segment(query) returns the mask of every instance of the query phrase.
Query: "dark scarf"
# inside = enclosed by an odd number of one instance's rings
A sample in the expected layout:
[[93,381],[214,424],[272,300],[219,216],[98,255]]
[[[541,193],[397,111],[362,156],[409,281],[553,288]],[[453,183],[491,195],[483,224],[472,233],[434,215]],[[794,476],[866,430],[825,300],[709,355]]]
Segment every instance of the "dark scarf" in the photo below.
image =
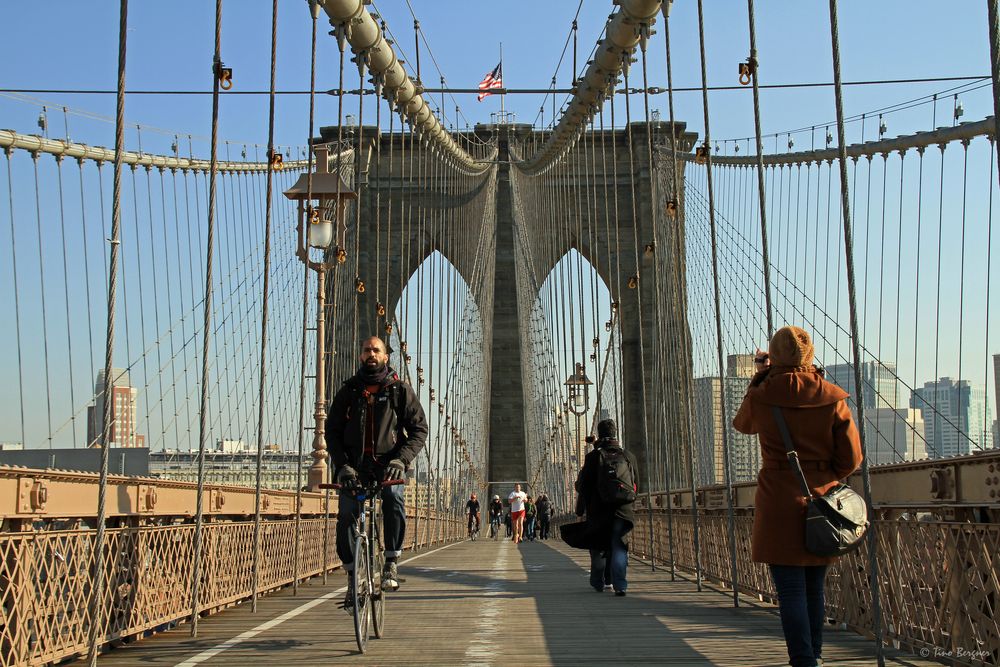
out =
[[380,370],[370,371],[366,366],[362,365],[356,373],[356,377],[366,386],[377,385],[383,386],[389,378],[395,376],[395,371],[386,363]]

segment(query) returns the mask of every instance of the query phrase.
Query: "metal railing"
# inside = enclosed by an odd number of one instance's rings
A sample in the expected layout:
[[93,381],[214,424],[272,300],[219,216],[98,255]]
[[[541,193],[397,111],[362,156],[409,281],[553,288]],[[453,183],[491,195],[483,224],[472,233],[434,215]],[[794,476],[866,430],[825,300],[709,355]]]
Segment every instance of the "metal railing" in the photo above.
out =
[[[872,472],[874,509],[871,523],[877,539],[879,580],[885,641],[915,654],[947,657],[950,665],[1000,665],[1000,629],[995,608],[1000,597],[1000,511],[997,485],[1000,474],[1000,452],[993,450],[982,454],[873,467]],[[644,508],[631,536],[632,555],[667,566],[672,562],[678,570],[695,571],[694,528],[690,489],[670,494],[652,494],[652,524],[646,520],[650,495],[639,499]],[[866,545],[836,562],[827,573],[826,612],[828,619],[869,637],[873,627],[868,549]],[[697,489],[698,515],[702,578],[731,589],[730,551],[724,486]],[[735,536],[740,592],[776,603],[776,594],[766,564],[752,562],[750,553],[755,483],[734,484]],[[673,517],[673,545],[668,539],[668,511]],[[857,474],[848,481],[858,489],[861,476]]]
[[[104,580],[99,639],[105,647],[150,635],[191,618],[191,577],[200,576],[199,615],[209,615],[253,597],[253,489],[217,486],[205,488],[211,519],[204,527],[201,573],[194,573],[194,523],[185,506],[192,504],[197,485],[136,478],[113,478],[109,497],[116,498],[109,528],[105,535]],[[0,665],[40,665],[87,653],[93,583],[95,530],[86,526],[93,520],[89,514],[67,514],[67,507],[95,507],[88,497],[96,492],[96,474],[0,468],[0,487],[8,486],[7,503],[17,499],[17,506],[4,507],[4,530],[0,535]],[[260,590],[266,593],[339,567],[332,527],[336,515],[325,516],[325,495],[304,492],[298,562],[294,562],[295,522],[294,492],[267,491],[261,540]],[[454,516],[408,510],[412,533],[406,545],[415,548],[464,538],[465,526]]]

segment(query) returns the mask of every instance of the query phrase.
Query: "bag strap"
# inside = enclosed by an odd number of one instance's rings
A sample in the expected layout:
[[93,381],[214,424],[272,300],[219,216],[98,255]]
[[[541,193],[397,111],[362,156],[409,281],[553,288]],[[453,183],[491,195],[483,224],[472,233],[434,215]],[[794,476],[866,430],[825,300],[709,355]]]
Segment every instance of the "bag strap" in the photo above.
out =
[[772,404],[771,409],[785,446],[787,457],[792,468],[795,472],[800,483],[804,496],[808,499],[812,499],[812,493],[805,477],[786,422],[785,421],[780,407]]

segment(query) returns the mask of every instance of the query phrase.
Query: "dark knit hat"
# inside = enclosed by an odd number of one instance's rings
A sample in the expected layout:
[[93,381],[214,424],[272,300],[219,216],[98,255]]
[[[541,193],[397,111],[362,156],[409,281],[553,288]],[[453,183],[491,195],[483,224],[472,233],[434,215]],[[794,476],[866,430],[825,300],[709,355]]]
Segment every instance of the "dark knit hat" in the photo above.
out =
[[808,333],[803,329],[792,326],[786,326],[775,332],[770,341],[768,353],[771,364],[777,366],[786,366],[795,367],[806,366],[812,363],[814,358],[814,346]]
[[597,426],[597,432],[598,438],[605,439],[617,439],[617,427],[614,421],[610,419],[606,419],[599,422]]

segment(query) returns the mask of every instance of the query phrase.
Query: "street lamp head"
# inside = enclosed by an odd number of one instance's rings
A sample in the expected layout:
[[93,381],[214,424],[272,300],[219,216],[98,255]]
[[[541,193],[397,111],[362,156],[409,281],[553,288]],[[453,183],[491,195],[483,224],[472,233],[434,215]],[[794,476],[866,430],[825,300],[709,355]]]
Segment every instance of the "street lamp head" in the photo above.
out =
[[328,171],[327,146],[322,146],[315,149],[317,155],[316,172],[301,174],[292,187],[284,192],[285,198],[299,203],[299,252],[304,255],[308,250],[305,246],[326,250],[332,245],[335,235],[334,224],[337,224],[337,237],[345,230],[345,210],[348,202],[353,199],[357,199],[358,195],[344,180],[339,173]]
[[568,407],[574,414],[579,415],[585,414],[589,407],[589,386],[593,384],[586,375],[583,363],[576,363],[576,367],[574,373],[568,378],[564,384],[567,387],[569,400]]

